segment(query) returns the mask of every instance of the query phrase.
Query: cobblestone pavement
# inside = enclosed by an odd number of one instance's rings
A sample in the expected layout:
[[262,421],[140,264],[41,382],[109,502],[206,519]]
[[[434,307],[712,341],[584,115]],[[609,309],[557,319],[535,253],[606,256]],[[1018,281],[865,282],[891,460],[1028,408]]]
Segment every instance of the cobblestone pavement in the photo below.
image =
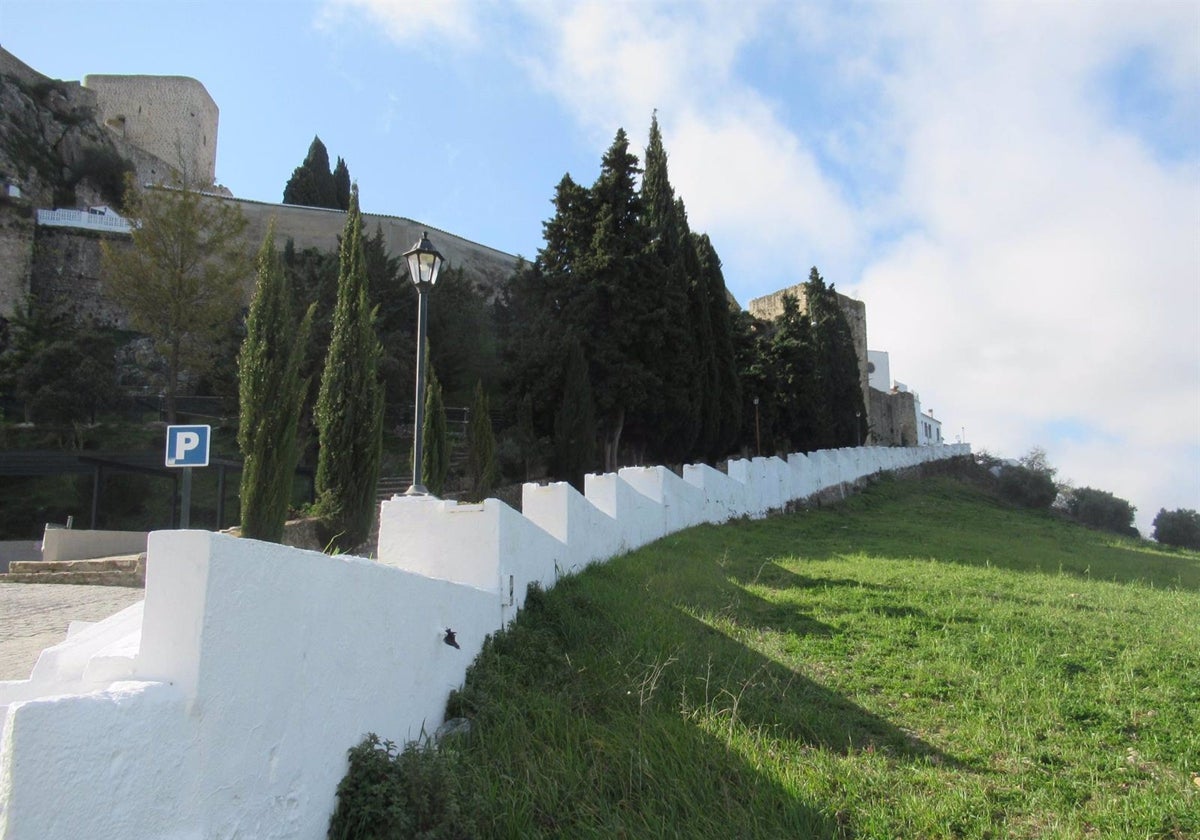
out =
[[0,583],[0,680],[27,680],[41,651],[64,640],[70,621],[99,621],[143,599],[145,590],[135,588],[57,584]]

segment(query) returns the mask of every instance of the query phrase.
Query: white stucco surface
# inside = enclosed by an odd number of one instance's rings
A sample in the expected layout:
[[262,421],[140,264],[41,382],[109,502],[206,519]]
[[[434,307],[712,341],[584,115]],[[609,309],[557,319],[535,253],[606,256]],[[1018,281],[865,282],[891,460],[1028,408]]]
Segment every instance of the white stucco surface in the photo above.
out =
[[139,553],[146,550],[147,532],[139,532],[56,528],[46,527],[42,544],[42,559],[49,561],[63,561],[98,558]]
[[[530,583],[551,587],[561,575],[643,545],[695,523],[763,515],[792,501],[878,471],[970,453],[966,444],[905,449],[862,449],[730,462],[727,475],[702,465],[685,466],[682,479],[659,466],[586,477],[584,496],[564,484],[524,487],[524,515],[494,499],[470,506],[428,498],[397,497],[381,504],[379,561],[323,554],[200,531],[154,532],[149,537],[145,600],[96,623],[76,626],[63,643],[44,650],[28,680],[0,682],[0,840],[295,838],[323,838],[349,750],[368,732],[402,743],[440,725],[449,692],[460,684],[488,634],[505,626],[519,611]],[[458,649],[443,641],[453,629]]]

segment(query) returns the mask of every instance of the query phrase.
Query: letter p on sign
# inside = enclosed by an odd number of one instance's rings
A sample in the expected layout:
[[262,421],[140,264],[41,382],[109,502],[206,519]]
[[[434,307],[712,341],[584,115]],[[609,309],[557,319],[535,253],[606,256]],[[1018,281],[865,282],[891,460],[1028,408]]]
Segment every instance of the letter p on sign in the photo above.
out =
[[206,467],[209,462],[209,453],[211,433],[211,427],[207,425],[193,425],[189,426],[169,426],[167,430],[166,447],[166,467]]

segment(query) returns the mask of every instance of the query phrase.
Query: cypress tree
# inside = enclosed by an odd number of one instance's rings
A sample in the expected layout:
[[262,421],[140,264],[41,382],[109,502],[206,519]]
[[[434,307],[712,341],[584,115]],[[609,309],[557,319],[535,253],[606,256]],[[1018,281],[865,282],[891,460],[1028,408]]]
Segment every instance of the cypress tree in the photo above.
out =
[[634,184],[639,171],[637,157],[629,152],[628,137],[620,128],[602,160],[600,174],[591,189],[589,203],[594,219],[593,233],[584,261],[584,277],[591,287],[590,306],[583,316],[570,317],[567,322],[578,327],[587,358],[597,420],[604,440],[605,470],[616,470],[626,423],[630,424],[632,444],[644,450],[652,430],[650,405],[654,394],[661,386],[659,357],[663,350],[663,335],[652,328],[661,323],[646,293],[646,278],[653,275],[650,254],[650,234],[644,220],[642,200]]
[[701,301],[691,295],[692,274],[696,269],[685,212],[670,183],[666,154],[656,116],[652,117],[640,197],[651,258],[643,271],[640,298],[642,340],[654,342],[653,351],[645,357],[659,384],[650,392],[646,432],[652,447],[652,458],[679,462],[694,454],[693,446],[704,431],[703,395],[708,351],[696,329],[702,324],[707,329],[707,313],[702,311]]
[[708,302],[707,310],[710,320],[710,331],[713,361],[716,375],[714,386],[717,404],[718,430],[708,457],[718,460],[729,454],[738,445],[742,423],[743,394],[734,347],[732,317],[719,257],[707,234],[692,235]]
[[477,381],[467,430],[468,464],[473,496],[476,500],[483,499],[494,488],[498,475],[495,451],[495,439],[490,414],[489,402],[482,385],[482,381]]
[[257,258],[257,284],[247,319],[246,334],[238,359],[239,403],[240,411],[238,441],[244,460],[240,493],[242,534],[247,537],[275,542],[281,541],[292,489],[293,478],[298,457],[297,430],[309,383],[301,374],[315,307],[310,307],[296,327],[292,292],[274,246],[274,225],[272,221]]
[[422,477],[425,488],[434,496],[440,496],[444,490],[450,462],[450,446],[448,436],[447,421],[441,386],[429,357],[429,349],[426,345],[426,373],[427,377],[425,411],[422,433],[423,437]]
[[809,315],[801,311],[796,298],[789,294],[783,298],[784,313],[773,324],[767,350],[775,379],[772,400],[772,438],[777,446],[795,451],[811,451],[828,445],[829,414],[826,396],[821,389],[821,380],[812,324]]
[[348,210],[349,206],[351,183],[348,167],[344,160],[339,156],[332,174],[334,186],[335,209]]
[[[339,208],[337,190],[334,176],[330,169],[329,155],[326,148],[319,136],[315,136],[302,165],[295,169],[284,190],[283,202],[288,204],[335,209],[348,209],[348,201],[346,208]],[[348,182],[348,169],[346,176]]]
[[337,300],[334,312],[332,332],[316,407],[316,421],[320,448],[316,481],[318,509],[331,529],[334,543],[343,550],[353,550],[365,540],[371,528],[382,448],[383,388],[376,373],[381,350],[373,325],[374,315],[369,306],[357,186],[353,188],[340,251]]
[[835,289],[827,284],[814,266],[805,287],[812,326],[818,376],[823,403],[826,434],[821,443],[823,447],[851,446],[864,439],[866,412],[862,395],[858,358],[849,324],[838,301]]
[[560,408],[555,420],[554,438],[555,472],[560,479],[567,481],[580,492],[584,492],[584,475],[595,466],[595,422],[591,390],[588,374],[588,366],[580,343],[576,340],[571,340]]

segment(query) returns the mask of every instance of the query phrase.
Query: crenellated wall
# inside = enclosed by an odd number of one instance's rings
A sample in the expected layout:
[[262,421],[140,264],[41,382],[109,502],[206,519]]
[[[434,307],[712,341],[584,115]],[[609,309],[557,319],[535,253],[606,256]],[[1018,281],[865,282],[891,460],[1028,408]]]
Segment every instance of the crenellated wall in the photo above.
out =
[[[154,532],[149,539],[145,601],[92,626],[74,626],[66,642],[42,652],[29,680],[0,683],[0,836],[1,840],[77,838],[323,838],[350,748],[369,730],[395,742],[417,738],[440,725],[449,692],[460,684],[487,637],[516,617],[531,582],[550,587],[562,576],[699,523],[760,516],[815,495],[838,494],[867,475],[970,454],[968,444],[936,447],[845,449],[729,463],[728,473],[689,464],[681,477],[659,466],[586,477],[584,495],[564,483],[523,487],[523,514],[494,499],[469,505],[429,498],[395,497],[381,505],[379,560],[337,557],[201,531]],[[458,648],[445,644],[446,630],[453,630]]]

